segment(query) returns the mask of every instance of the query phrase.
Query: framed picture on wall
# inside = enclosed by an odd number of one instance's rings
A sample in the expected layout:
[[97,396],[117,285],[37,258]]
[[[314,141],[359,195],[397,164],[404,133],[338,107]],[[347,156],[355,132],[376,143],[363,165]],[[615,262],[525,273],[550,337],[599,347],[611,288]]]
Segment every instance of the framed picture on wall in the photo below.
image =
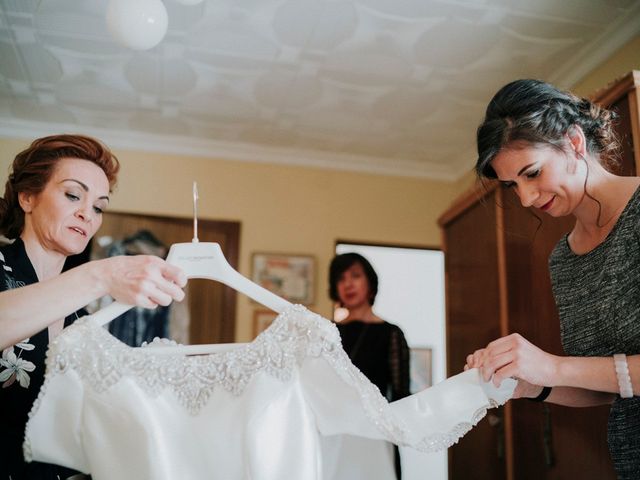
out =
[[253,330],[254,338],[256,337],[263,331],[270,326],[277,316],[277,313],[271,310],[255,310],[253,317]]
[[431,386],[432,384],[432,348],[410,348],[410,392],[413,394]]
[[294,255],[270,253],[254,253],[252,257],[252,280],[256,283],[285,299],[293,303],[308,305],[314,303],[315,277],[315,257],[307,255]]

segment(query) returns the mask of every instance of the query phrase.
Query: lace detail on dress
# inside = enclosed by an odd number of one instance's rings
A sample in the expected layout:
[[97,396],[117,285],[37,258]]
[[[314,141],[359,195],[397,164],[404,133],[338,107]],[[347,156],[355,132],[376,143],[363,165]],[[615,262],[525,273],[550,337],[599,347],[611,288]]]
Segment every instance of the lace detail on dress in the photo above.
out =
[[[410,446],[415,449],[426,452],[435,452],[443,450],[457,443],[459,439],[467,433],[486,415],[488,408],[498,407],[497,403],[490,399],[488,405],[478,410],[468,422],[462,422],[458,424],[449,432],[439,432],[427,435],[417,443],[408,441],[408,434],[406,426],[394,415],[388,402],[382,395],[377,387],[367,379],[365,375],[353,365],[345,351],[341,347],[332,349],[330,354],[324,354],[325,358],[343,380],[357,390],[361,399],[366,415],[386,436],[389,441],[401,446]],[[338,334],[336,326],[319,315],[309,312],[309,314],[315,316],[316,320],[329,324]]]
[[[131,377],[150,395],[157,396],[167,388],[171,389],[183,406],[196,416],[216,387],[221,387],[235,395],[240,395],[253,376],[260,371],[264,371],[275,377],[285,381],[290,379],[295,368],[301,364],[305,356],[318,357],[339,347],[339,335],[334,325],[300,306],[294,306],[277,317],[273,324],[252,342],[228,351],[197,356],[154,354],[154,345],[143,348],[132,348],[110,335],[107,330],[92,323],[89,316],[78,320],[50,345],[46,359],[47,376],[72,369],[98,393],[104,392],[125,376]],[[37,411],[38,399],[31,413]]]
[[142,348],[153,348],[157,347],[178,346],[183,346],[175,341],[170,339],[157,337],[154,337],[152,341],[148,342],[144,341],[140,346]]
[[[294,372],[307,357],[323,357],[346,383],[357,390],[366,414],[391,442],[401,445],[408,445],[406,428],[393,413],[388,403],[378,390],[351,362],[341,346],[339,332],[333,323],[299,305],[295,305],[279,315],[273,323],[252,342],[227,351],[197,356],[154,354],[155,348],[132,348],[110,335],[107,330],[94,324],[89,317],[78,320],[52,343],[47,354],[45,382],[29,415],[29,419],[37,412],[50,379],[53,375],[72,369],[98,393],[104,392],[125,376],[133,378],[149,395],[156,396],[169,388],[179,401],[192,414],[196,416],[216,388],[222,388],[235,395],[240,395],[254,376],[261,371],[284,381],[290,380]],[[484,407],[468,422],[461,423],[449,432],[429,435],[412,447],[428,452],[441,450],[450,446],[473,427],[487,413]],[[29,436],[25,434],[24,451],[26,460],[31,460]]]
[[455,444],[475,426],[481,419],[485,417],[489,408],[495,408],[499,406],[495,401],[490,399],[488,407],[484,407],[475,412],[470,422],[461,422],[454,427],[451,432],[444,434],[436,434],[430,435],[422,439],[417,445],[412,445],[415,449],[426,452],[437,452],[448,448]]

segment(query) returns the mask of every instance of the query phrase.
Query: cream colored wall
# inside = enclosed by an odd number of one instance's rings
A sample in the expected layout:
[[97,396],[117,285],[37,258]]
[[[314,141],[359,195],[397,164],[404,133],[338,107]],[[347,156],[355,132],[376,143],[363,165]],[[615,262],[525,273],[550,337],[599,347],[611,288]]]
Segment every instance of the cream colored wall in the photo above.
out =
[[574,86],[570,89],[581,96],[586,96],[603,87],[632,70],[640,70],[640,35],[637,35],[615,53],[608,59],[590,72]]
[[477,177],[474,170],[470,167],[469,171],[459,178],[456,182],[454,186],[455,191],[461,194],[469,190],[476,185]]
[[[251,253],[258,251],[288,252],[314,255],[318,264],[315,312],[326,315],[330,314],[330,303],[326,296],[328,264],[333,254],[336,239],[381,243],[395,243],[430,246],[440,246],[440,232],[436,224],[437,217],[453,199],[455,190],[453,184],[426,180],[280,166],[213,159],[114,150],[123,164],[120,179],[110,209],[118,211],[163,215],[190,217],[192,213],[191,194],[192,181],[197,179],[200,193],[199,213],[202,218],[241,221],[240,272],[249,276]],[[253,305],[243,296],[239,294],[236,337],[238,341],[251,340]],[[4,185],[7,170],[14,155],[29,143],[24,140],[0,139],[0,182]]]

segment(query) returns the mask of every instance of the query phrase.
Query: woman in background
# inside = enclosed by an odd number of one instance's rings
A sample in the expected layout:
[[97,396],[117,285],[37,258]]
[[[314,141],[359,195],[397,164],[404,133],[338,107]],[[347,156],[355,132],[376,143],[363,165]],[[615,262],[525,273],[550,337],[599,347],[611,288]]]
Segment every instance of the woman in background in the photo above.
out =
[[38,139],[15,157],[5,187],[4,197],[0,199],[0,233],[14,242],[0,248],[0,410],[2,414],[0,434],[0,480],[65,480],[77,472],[45,463],[24,463],[22,445],[27,418],[44,380],[45,356],[49,344],[61,330],[86,313],[82,307],[105,295],[110,295],[122,303],[151,308],[183,299],[186,277],[181,270],[154,256],[121,256],[86,263],[62,273],[65,262],[69,256],[83,252],[102,223],[102,214],[109,204],[109,196],[116,180],[120,162],[102,143],[92,138],[78,135],[58,135]]
[[[358,253],[345,253],[334,257],[330,265],[329,280],[329,294],[331,299],[347,311],[348,315],[336,324],[341,336],[343,348],[353,363],[380,391],[390,401],[394,401],[410,395],[409,349],[402,330],[397,326],[382,319],[373,312],[373,307],[378,290],[378,276],[369,261]],[[394,467],[397,479],[401,478],[400,460],[397,447],[394,447]]]

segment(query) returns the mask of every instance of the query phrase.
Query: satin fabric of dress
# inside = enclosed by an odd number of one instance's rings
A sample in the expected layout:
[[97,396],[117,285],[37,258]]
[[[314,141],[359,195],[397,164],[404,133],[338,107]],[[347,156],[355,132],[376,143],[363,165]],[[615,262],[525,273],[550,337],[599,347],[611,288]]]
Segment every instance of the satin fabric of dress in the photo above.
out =
[[323,465],[323,480],[392,480],[396,478],[393,444],[382,440],[376,440],[348,435],[321,436]]
[[88,473],[96,480],[182,479],[321,480],[324,472],[332,470],[331,459],[322,455],[321,436],[344,434],[391,441],[430,451],[446,448],[476,423],[488,407],[504,402],[513,394],[513,383],[497,389],[480,381],[478,372],[472,369],[422,392],[390,404],[348,360],[331,323],[299,306],[279,317],[256,341],[224,352],[196,358],[163,354],[161,359],[150,349],[134,349],[122,344],[89,320],[82,320],[59,336],[50,349],[46,381],[26,427],[25,457],[63,465]]

